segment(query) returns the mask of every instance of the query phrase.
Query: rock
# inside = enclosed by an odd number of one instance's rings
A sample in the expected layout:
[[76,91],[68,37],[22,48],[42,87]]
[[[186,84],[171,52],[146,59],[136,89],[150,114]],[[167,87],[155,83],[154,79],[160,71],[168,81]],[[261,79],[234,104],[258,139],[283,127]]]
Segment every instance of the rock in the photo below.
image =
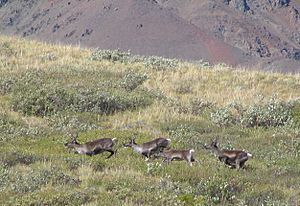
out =
[[250,8],[247,2],[247,0],[223,0],[223,1],[225,4],[230,6],[231,7],[241,11],[246,12],[250,10]]
[[275,9],[289,6],[290,0],[267,0],[267,1],[273,9]]
[[268,47],[263,43],[262,42],[260,38],[258,37],[256,37],[255,40],[255,47],[256,51],[260,57],[269,57],[271,56],[271,52],[270,54]]
[[4,6],[8,1],[9,0],[0,0],[0,7]]
[[295,24],[299,22],[300,22],[300,16],[299,12],[295,7],[291,7],[289,11],[290,15],[290,22]]
[[293,49],[292,58],[292,59],[299,60],[300,60],[300,49]]

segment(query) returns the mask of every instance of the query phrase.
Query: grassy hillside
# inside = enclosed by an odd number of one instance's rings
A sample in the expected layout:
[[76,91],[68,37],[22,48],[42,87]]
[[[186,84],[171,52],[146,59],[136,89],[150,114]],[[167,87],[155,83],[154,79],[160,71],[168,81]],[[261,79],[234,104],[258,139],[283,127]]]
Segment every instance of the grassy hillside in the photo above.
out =
[[[204,62],[189,63],[155,57],[133,56],[129,54],[115,51],[93,51],[86,49],[62,46],[53,46],[37,42],[2,36],[0,42],[0,205],[252,205],[300,205],[300,103],[300,76],[284,74],[253,71],[234,70],[223,65],[211,66]],[[132,137],[139,143],[158,137],[167,137],[171,139],[173,148],[195,148],[195,157],[199,162],[190,168],[185,162],[173,162],[169,165],[164,164],[161,159],[146,161],[130,149],[121,146]],[[107,153],[91,157],[70,153],[63,145],[70,140],[70,133],[79,133],[78,141],[83,142],[105,137],[117,138],[118,155],[106,160]],[[209,142],[217,137],[222,148],[234,148],[247,150],[253,154],[253,158],[246,163],[246,168],[238,171],[227,167],[208,151],[204,150],[202,145]]]

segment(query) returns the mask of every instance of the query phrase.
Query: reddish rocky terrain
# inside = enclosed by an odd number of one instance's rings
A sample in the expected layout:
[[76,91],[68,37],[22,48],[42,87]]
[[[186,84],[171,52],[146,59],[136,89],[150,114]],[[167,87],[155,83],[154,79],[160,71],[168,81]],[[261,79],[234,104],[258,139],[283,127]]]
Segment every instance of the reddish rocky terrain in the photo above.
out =
[[7,0],[0,0],[0,34],[16,35],[55,43],[72,44],[88,47],[98,47],[102,49],[113,49],[130,50],[133,54],[154,55],[191,60],[203,59],[213,63],[219,63],[223,62],[234,66],[239,65],[243,66],[256,65],[257,68],[290,72],[300,70],[300,1],[291,0],[149,0]]

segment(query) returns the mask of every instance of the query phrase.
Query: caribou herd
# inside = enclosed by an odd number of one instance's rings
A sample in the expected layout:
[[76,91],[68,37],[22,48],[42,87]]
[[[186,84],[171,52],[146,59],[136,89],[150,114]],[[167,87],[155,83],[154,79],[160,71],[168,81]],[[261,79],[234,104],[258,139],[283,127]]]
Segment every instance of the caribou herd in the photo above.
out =
[[[170,146],[171,140],[166,138],[157,138],[151,141],[140,144],[136,143],[135,139],[131,139],[128,143],[123,144],[124,147],[130,147],[136,152],[142,155],[148,159],[152,157],[157,158],[162,157],[167,164],[174,160],[185,160],[191,167],[193,162],[196,162],[194,155],[194,149],[171,149]],[[108,158],[116,154],[117,150],[113,148],[116,142],[116,138],[103,138],[81,144],[77,142],[77,134],[70,143],[66,143],[65,146],[76,153],[81,154],[85,154],[91,156],[99,154],[105,152],[110,152]],[[204,149],[210,150],[215,153],[219,160],[229,166],[236,169],[243,168],[245,163],[248,159],[252,157],[252,154],[242,150],[235,150],[219,149],[217,140],[213,140],[211,144],[207,145],[202,145]]]

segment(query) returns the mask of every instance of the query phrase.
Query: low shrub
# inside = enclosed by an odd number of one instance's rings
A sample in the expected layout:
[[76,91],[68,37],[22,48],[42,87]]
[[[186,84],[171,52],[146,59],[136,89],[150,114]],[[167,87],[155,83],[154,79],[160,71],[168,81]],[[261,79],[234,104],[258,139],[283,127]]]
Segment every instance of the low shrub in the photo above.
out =
[[179,61],[180,60],[174,59],[170,59],[162,57],[151,56],[149,57],[145,57],[143,58],[143,62],[146,68],[154,69],[156,70],[160,70],[173,69],[177,67],[178,67]]
[[16,198],[8,200],[7,203],[9,205],[21,205],[19,206],[35,205],[83,205],[89,202],[92,198],[90,195],[83,191],[76,191],[65,189],[61,189],[57,191],[49,190],[50,191],[36,192],[30,193],[18,196]]
[[228,126],[234,124],[236,124],[237,120],[233,113],[232,112],[230,107],[223,107],[225,108],[220,108],[211,113],[211,120],[215,123],[220,126]]
[[185,205],[176,197],[178,197],[177,193],[181,194],[182,192],[179,184],[174,185],[172,182],[167,185],[163,185],[156,182],[150,182],[149,183],[150,179],[144,179],[140,180],[133,177],[128,178],[123,178],[108,182],[106,187],[110,194],[113,194],[114,198],[124,202],[124,201],[129,202],[134,204],[132,205],[165,205],[169,206],[174,205],[179,205],[177,206]]
[[6,188],[8,187],[9,181],[8,182],[9,174],[9,170],[7,166],[2,164],[0,166],[0,192],[1,192]]
[[152,56],[147,56],[133,55],[128,51],[129,52],[125,52],[118,50],[103,50],[97,49],[90,55],[90,60],[98,61],[107,60],[113,62],[119,62],[128,64],[129,63],[143,63],[143,64],[146,68],[158,70],[163,70],[177,67],[179,63],[179,60],[175,59],[170,59],[162,57]]
[[1,164],[6,166],[11,167],[18,164],[23,164],[28,165],[32,164],[37,161],[43,160],[43,158],[39,157],[39,156],[27,154],[23,154],[18,152],[11,152],[9,153],[1,154],[0,158],[0,162]]
[[195,192],[196,194],[200,194],[204,197],[206,201],[206,205],[219,204],[233,204],[236,200],[236,196],[239,190],[238,186],[233,183],[235,182],[229,181],[221,177],[215,176],[209,177],[211,178],[201,180],[195,187]]
[[128,91],[132,91],[136,89],[139,85],[142,85],[145,80],[147,80],[148,77],[144,74],[140,74],[136,72],[132,71],[128,71],[122,79],[120,85],[123,88]]
[[0,80],[0,95],[5,95],[11,92],[13,88],[16,84],[17,83],[17,79],[13,76],[9,75],[10,76],[5,75],[1,75]]
[[39,189],[44,185],[48,184],[55,185],[75,185],[81,182],[77,179],[65,174],[62,170],[56,167],[50,167],[52,168],[48,168],[35,171],[33,170],[30,171],[25,174],[17,172],[10,172],[10,176],[9,178],[10,184],[8,189],[17,193],[24,193],[33,192]]
[[264,205],[268,206],[283,205],[289,205],[288,203],[284,201],[284,193],[280,190],[272,188],[267,188],[259,190],[257,189],[254,191],[249,192],[245,198],[245,204],[251,206]]
[[18,120],[18,121],[12,118],[6,113],[0,112],[0,140],[5,141],[3,140],[8,140],[16,137],[25,136],[31,136],[31,137],[40,135],[45,134],[46,131],[36,126],[33,126],[25,124],[23,121]]
[[133,110],[139,107],[144,107],[149,105],[152,103],[152,99],[151,95],[144,91],[136,91],[128,93],[120,90],[108,91],[104,91],[101,89],[80,89],[76,91],[55,85],[32,85],[26,86],[26,85],[21,88],[14,90],[11,100],[12,108],[15,111],[20,112],[26,115],[47,116],[63,111],[84,112],[90,112],[100,114],[112,114],[119,111],[129,110]]
[[12,95],[11,103],[13,110],[28,115],[44,116],[48,115],[67,109],[67,107],[73,104],[75,98],[74,94],[64,89],[58,88],[53,85],[53,86],[32,85],[28,85],[18,89],[15,89]]
[[272,98],[271,100],[264,105],[257,105],[251,106],[243,113],[241,118],[240,121],[243,126],[250,127],[258,126],[269,127],[283,126],[291,121],[292,117],[291,113],[293,105],[289,102],[287,103],[279,101],[276,99]]
[[296,124],[300,125],[300,99],[299,101],[295,102],[294,107],[292,109],[292,116]]
[[51,116],[46,118],[47,120],[48,125],[54,130],[60,132],[66,133],[68,131],[76,131],[77,133],[87,131],[89,130],[100,129],[100,127],[92,122],[85,119],[82,119],[77,115],[70,113],[56,113],[58,114],[51,115]]
[[176,99],[170,98],[166,98],[164,99],[168,107],[173,109],[180,114],[190,114],[198,116],[202,115],[204,112],[209,111],[210,111],[210,109],[215,107],[215,103],[208,101],[205,100],[201,98],[191,98],[189,101],[189,103],[185,104],[181,102]]
[[204,142],[201,141],[200,137],[204,135],[208,135],[217,129],[214,125],[208,122],[204,121],[191,121],[181,120],[177,120],[175,121],[165,123],[161,123],[160,126],[161,130],[167,133],[171,138],[173,143],[178,144],[180,144],[182,148],[183,147],[185,146],[189,147],[193,144],[193,149],[198,149],[202,148]]
[[178,83],[179,84],[175,86],[175,92],[178,94],[185,94],[192,93],[193,89],[191,83],[186,81],[182,82]]
[[271,98],[267,103],[263,104],[256,104],[252,105],[245,109],[243,106],[236,103],[232,103],[225,107],[216,109],[215,111],[211,113],[211,118],[213,122],[220,126],[227,126],[231,125],[238,124],[245,127],[273,127],[282,126],[291,123],[293,118],[292,114],[292,110],[294,106],[294,102],[286,102],[280,101],[275,98]]
[[113,62],[119,61],[117,62],[127,63],[130,59],[131,55],[130,52],[125,52],[118,50],[104,50],[96,49],[91,55],[90,59],[96,61],[107,60]]
[[8,41],[3,41],[5,42],[1,42],[0,47],[0,55],[6,57],[16,56],[17,55],[17,51],[14,49],[12,45],[13,45],[13,43]]

